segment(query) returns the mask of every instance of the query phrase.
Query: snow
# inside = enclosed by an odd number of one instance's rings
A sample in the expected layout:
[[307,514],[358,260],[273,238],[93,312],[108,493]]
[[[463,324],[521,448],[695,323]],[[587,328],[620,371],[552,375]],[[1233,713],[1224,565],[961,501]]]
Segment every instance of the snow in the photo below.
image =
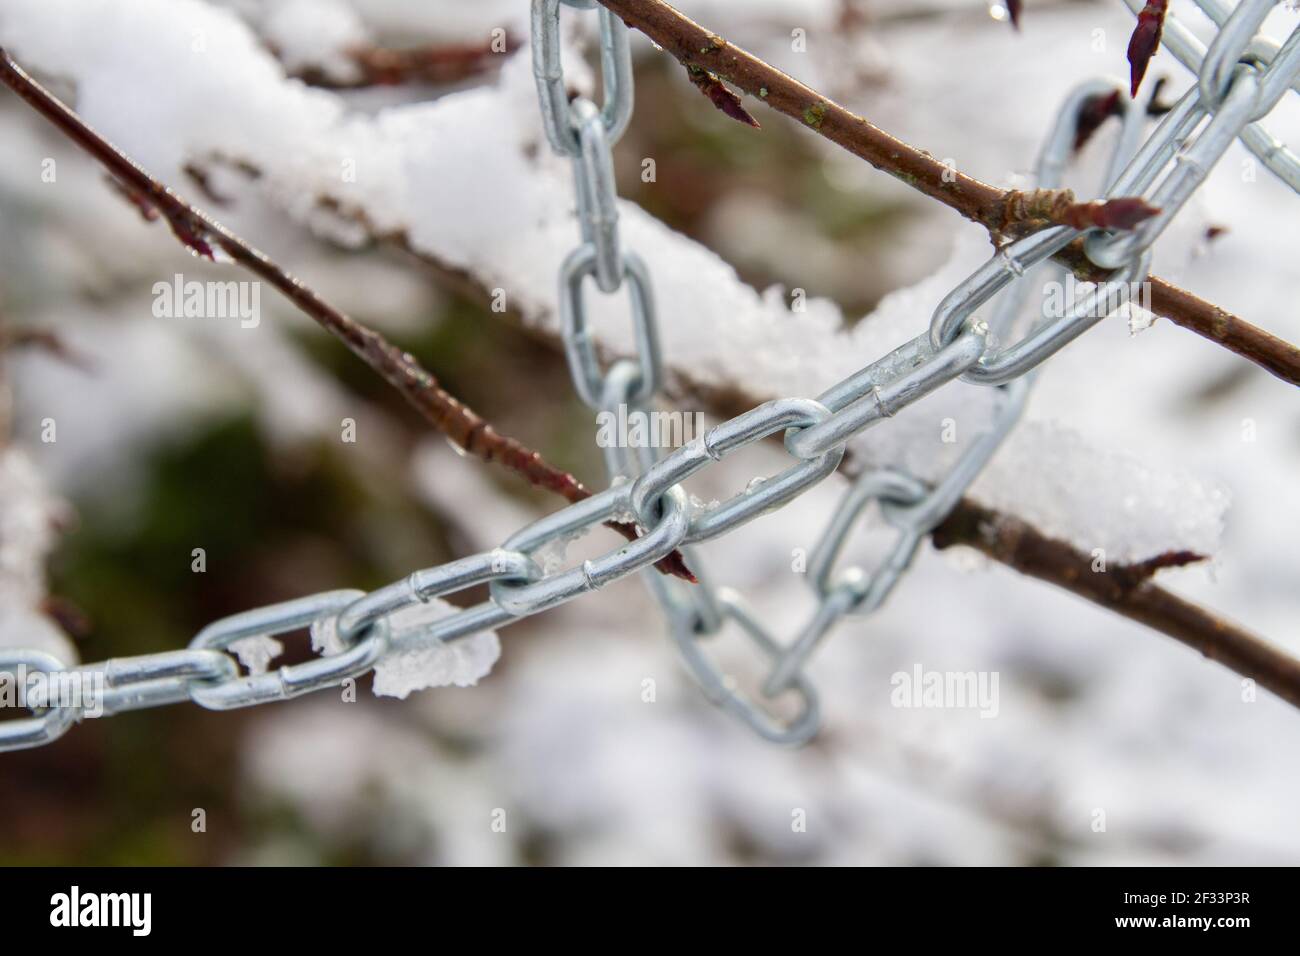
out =
[[[389,616],[390,648],[375,665],[373,691],[375,695],[405,699],[414,691],[447,686],[465,687],[473,686],[490,672],[500,656],[501,646],[497,633],[490,631],[480,632],[446,644],[419,636],[421,628],[456,611],[449,603],[436,598],[424,603],[403,609]],[[345,650],[331,618],[315,621],[311,628],[311,644],[318,653],[333,655]]]
[[[377,232],[404,232],[415,249],[452,268],[465,270],[487,288],[502,287],[532,325],[556,331],[555,276],[559,262],[575,240],[570,172],[541,139],[530,62],[523,54],[510,58],[497,83],[420,104],[391,107],[370,116],[348,113],[338,98],[284,79],[280,67],[236,16],[192,0],[144,0],[125,9],[109,3],[29,0],[9,5],[0,17],[0,38],[34,64],[79,81],[78,108],[92,123],[159,175],[175,180],[186,161],[218,154],[260,168],[264,191],[291,213],[338,238],[356,240],[355,225],[341,235],[315,212],[322,195],[363,211]],[[948,265],[931,277],[886,299],[874,313],[848,330],[836,305],[813,297],[802,314],[790,311],[782,289],[753,290],[716,254],[674,233],[626,202],[620,210],[625,245],[639,251],[652,267],[664,351],[672,365],[704,383],[744,383],[761,397],[815,394],[923,329],[935,302],[988,252],[978,229],[963,230]],[[1213,551],[1227,496],[1183,475],[1136,462],[1124,467],[1131,484],[1095,481],[1095,451],[1085,439],[1062,437],[1047,423],[1016,433],[971,493],[983,503],[1034,515],[1075,543],[1131,556],[1172,548]],[[987,415],[990,396],[979,389],[954,386],[862,438],[854,447],[873,463],[904,464],[925,480],[940,476],[954,449],[931,440],[936,419]],[[617,297],[592,297],[587,306],[599,340],[617,352],[631,348],[631,331]],[[60,37],[56,25],[76,7],[85,41]],[[1177,521],[1170,521],[1170,496],[1193,504]],[[1051,470],[1019,466],[1044,459],[1059,466]],[[156,56],[129,58],[130,49],[156,49]],[[211,105],[200,114],[187,107],[195,100]],[[202,35],[199,51],[189,40]]]
[[45,572],[46,560],[56,545],[59,525],[69,523],[70,515],[68,504],[52,494],[27,453],[20,448],[11,446],[0,450],[0,543],[0,648],[30,648],[48,653],[68,664],[77,664],[78,655],[70,640],[39,608],[46,593]]
[[389,616],[393,648],[380,659],[375,668],[374,691],[376,695],[404,699],[413,691],[436,687],[454,686],[461,687],[473,686],[490,672],[502,652],[496,632],[486,630],[449,643],[419,638],[419,629],[455,611],[453,606],[439,599],[432,599],[426,603],[408,607]]
[[261,23],[261,33],[276,49],[282,62],[289,71],[298,72],[310,67],[318,67],[337,82],[357,78],[357,68],[346,55],[348,50],[365,44],[370,36],[355,10],[343,0],[284,0],[269,6]]
[[270,663],[284,652],[284,644],[273,637],[265,636],[251,636],[231,642],[229,648],[237,657],[250,674],[263,674],[267,672]]
[[[398,707],[326,694],[255,711],[240,783],[250,803],[288,801],[327,842],[367,840],[386,857],[444,863],[517,863],[541,843],[557,863],[731,863],[749,859],[833,863],[1296,863],[1296,713],[1266,693],[1247,703],[1238,677],[1168,639],[992,564],[926,549],[879,615],[844,622],[811,662],[827,722],[817,746],[795,752],[767,748],[701,700],[677,662],[640,582],[627,581],[514,627],[509,665],[481,681],[501,653],[497,640],[432,647],[410,638],[380,666],[394,692],[480,680],[473,690],[416,695]],[[554,266],[575,240],[568,171],[542,144],[525,53],[510,60],[497,84],[363,113],[357,102],[287,81],[254,32],[261,4],[237,4],[245,20],[193,0],[124,4],[11,0],[0,8],[0,38],[25,62],[76,81],[77,104],[99,127],[188,194],[181,165],[218,154],[262,168],[262,180],[218,179],[236,199],[226,215],[328,296],[388,327],[436,312],[413,268],[324,253],[256,205],[267,198],[321,235],[361,241],[316,208],[321,195],[362,208],[379,229],[405,229],[420,252],[506,292],[535,328],[554,331]],[[1294,576],[1300,412],[1292,389],[1250,369],[1228,397],[1209,405],[1196,398],[1243,363],[1160,320],[1136,338],[1121,322],[1101,324],[1048,363],[1023,424],[973,489],[976,498],[1117,562],[1180,546],[1217,555],[1214,568],[1161,574],[1164,583],[1300,653]],[[140,450],[191,427],[202,415],[253,406],[262,430],[284,442],[326,433],[358,404],[299,354],[287,333],[304,321],[281,304],[254,330],[190,328],[148,319],[148,300],[120,291],[169,271],[179,252],[161,227],[148,228],[41,127],[10,110],[0,124],[12,161],[0,168],[0,201],[17,195],[40,211],[31,227],[0,235],[43,319],[96,363],[92,376],[36,355],[13,355],[20,435],[54,490],[82,499],[97,486],[126,490]],[[738,3],[700,0],[682,8],[775,59],[815,86],[864,53],[888,52],[888,80],[845,104],[982,178],[1002,182],[1027,166],[1054,105],[1074,82],[1103,70],[1122,75],[1130,15],[1116,4],[1031,6],[1023,39],[964,3],[955,18],[901,20],[852,43],[826,44],[834,4],[765,2],[751,21]],[[782,289],[750,290],[720,258],[623,204],[626,240],[651,263],[669,365],[705,383],[736,383],[759,397],[811,394],[923,329],[936,301],[989,253],[983,234],[943,210],[919,213],[890,256],[861,263],[894,285],[902,262],[917,275],[849,331],[810,271],[808,312],[792,313]],[[1294,341],[1298,201],[1265,175],[1246,183],[1236,147],[1157,249],[1156,271]],[[705,547],[714,579],[743,590],[773,634],[788,640],[815,605],[790,553],[813,544],[846,484],[834,477],[786,508]],[[491,549],[538,512],[432,437],[407,457],[368,442],[363,466],[379,483],[409,482],[473,551]],[[856,442],[855,457],[936,476],[962,448],[939,442],[941,419],[956,417],[963,442],[989,414],[983,392],[956,384]],[[0,618],[0,642],[67,641],[33,608],[42,595],[53,495],[10,448],[0,475],[17,509],[13,551],[24,611]],[[370,37],[475,38],[527,5],[359,1],[350,5]],[[889,676],[916,667],[1001,672],[999,717],[891,708]],[[700,474],[694,497],[718,500],[788,463],[776,449],[757,448]],[[911,196],[854,158],[826,146],[836,188]],[[626,349],[625,304],[592,296],[593,322],[604,343]],[[311,862],[319,848],[275,834],[249,858]],[[726,633],[708,650],[742,676],[756,667],[750,649]],[[718,232],[777,228],[770,209],[726,211]],[[845,561],[870,562],[886,538],[868,521],[851,539]],[[30,171],[46,154],[59,156],[60,187],[31,198]],[[303,62],[324,62],[339,39],[301,28]],[[51,413],[75,440],[37,446],[31,423]],[[1294,96],[1268,125],[1300,142]],[[808,25],[812,55],[791,55],[788,27]],[[312,635],[318,650],[340,650],[324,626]],[[1229,231],[1207,247],[1201,236],[1210,221]],[[489,828],[495,808],[509,813],[507,834]],[[1107,810],[1108,833],[1089,828],[1097,807]],[[791,831],[793,810],[807,812],[807,833]],[[1091,50],[1092,28],[1106,30],[1106,51]],[[343,160],[355,160],[357,182],[342,181]],[[196,29],[207,52],[190,52]]]

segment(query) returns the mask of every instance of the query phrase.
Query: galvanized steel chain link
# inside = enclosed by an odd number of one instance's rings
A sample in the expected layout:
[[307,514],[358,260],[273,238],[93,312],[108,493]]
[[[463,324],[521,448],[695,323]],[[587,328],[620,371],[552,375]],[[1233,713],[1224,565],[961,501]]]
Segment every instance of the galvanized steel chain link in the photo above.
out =
[[[35,674],[44,694],[23,700],[32,716],[0,722],[0,751],[35,746],[55,740],[80,718],[190,700],[210,709],[229,709],[296,697],[360,677],[392,650],[428,642],[448,642],[546,610],[640,571],[661,606],[682,659],[709,699],[771,741],[800,744],[815,732],[821,719],[818,697],[802,668],[809,655],[840,618],[878,609],[907,570],[923,538],[943,520],[987,463],[1021,414],[1037,366],[1115,309],[1146,276],[1151,246],[1237,137],[1288,185],[1300,192],[1300,161],[1258,123],[1289,89],[1300,89],[1300,29],[1280,45],[1257,33],[1276,0],[1244,0],[1230,11],[1220,0],[1196,0],[1220,31],[1208,49],[1171,16],[1163,42],[1199,78],[1125,164],[1141,136],[1146,107],[1123,96],[1124,126],[1107,176],[1107,197],[1145,195],[1161,212],[1130,232],[1088,232],[1085,252],[1112,274],[1057,315],[1044,315],[1014,341],[1031,270],[1042,265],[1084,232],[1063,226],[1045,229],[1008,244],[940,301],[927,331],[826,390],[817,399],[787,398],[762,403],[661,456],[650,447],[606,447],[609,488],[528,525],[493,550],[422,570],[374,592],[335,590],[234,615],[203,628],[186,649],[70,667],[39,651],[0,649],[0,673],[21,685]],[[661,358],[651,278],[645,262],[621,244],[611,150],[630,120],[634,100],[627,28],[603,6],[598,8],[603,103],[569,97],[560,52],[560,8],[596,9],[592,0],[532,0],[533,60],[544,128],[551,147],[572,161],[581,242],[560,267],[559,300],[566,353],[577,393],[595,411],[646,410],[661,388]],[[732,590],[712,587],[690,545],[714,538],[783,505],[839,468],[847,441],[957,378],[999,389],[993,421],[933,486],[890,468],[867,470],[851,485],[813,552],[807,576],[818,603],[794,641],[784,646]],[[693,508],[681,482],[746,446],[780,435],[792,464],[709,509]],[[264,673],[242,673],[227,648],[242,639],[274,636],[305,627],[331,629],[334,637],[319,657]],[[627,290],[636,352],[603,370],[583,303],[587,276],[603,295]],[[743,696],[706,654],[702,642],[731,621],[750,639],[767,666],[759,696]],[[545,546],[588,532],[604,522],[631,519],[641,528],[639,538],[571,568],[548,573],[534,556]],[[1058,186],[1084,103],[1117,87],[1097,80],[1075,88],[1063,106],[1038,160],[1038,187]],[[898,540],[878,568],[834,573],[839,554],[864,509],[875,501]],[[393,613],[486,583],[490,598],[414,629],[393,626]],[[695,586],[654,572],[651,565],[681,548],[699,581]],[[799,702],[791,720],[779,719],[764,700],[789,691]],[[64,692],[73,685],[94,687],[95,701],[69,702]],[[997,300],[987,322],[975,313]]]

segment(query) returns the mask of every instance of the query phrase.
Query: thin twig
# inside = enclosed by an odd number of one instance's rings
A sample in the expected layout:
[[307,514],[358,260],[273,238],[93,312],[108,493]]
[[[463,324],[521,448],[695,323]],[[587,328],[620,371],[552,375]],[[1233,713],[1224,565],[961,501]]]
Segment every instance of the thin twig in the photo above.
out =
[[[143,209],[151,209],[167,221],[177,238],[192,249],[211,258],[213,244],[235,261],[276,288],[304,313],[334,335],[400,393],[432,425],[449,437],[456,445],[482,460],[501,464],[535,486],[554,492],[572,503],[590,497],[590,492],[573,476],[547,462],[541,455],[509,436],[500,435],[480,415],[446,391],[414,357],[396,347],[382,335],[339,310],[259,250],[174,193],[92,129],[71,110],[18,66],[4,49],[0,47],[0,80],[102,165]],[[665,573],[694,580],[679,553],[675,551],[656,565]],[[631,541],[638,536],[636,528],[622,522],[606,523]]]
[[1284,380],[1296,383],[1300,362],[1300,348],[1158,277],[1152,276],[1150,280],[1152,311],[1207,338],[1220,343]]
[[[1005,191],[959,172],[928,153],[902,141],[684,16],[662,0],[597,0],[678,60],[688,70],[706,70],[917,190],[941,202],[996,234],[1016,219],[1007,201],[1016,202],[1015,191]],[[1294,385],[1300,385],[1300,350],[1210,304],[1152,275],[1152,310],[1161,316],[1210,339]],[[1076,248],[1059,255],[1057,259],[1077,271],[1080,278],[1095,280],[1096,272]]]
[[1018,519],[965,501],[933,532],[934,545],[940,549],[960,544],[971,546],[1019,572],[1045,580],[1168,635],[1274,693],[1296,707],[1300,707],[1300,661],[1230,621],[1154,585],[1150,579],[1159,566],[1185,563],[1181,553],[1131,566],[1113,567],[1105,572],[1094,572],[1090,556],[1061,541],[1046,537]]
[[502,39],[499,52],[491,42],[478,44],[432,45],[401,48],[370,46],[359,47],[346,51],[347,58],[355,68],[355,76],[340,78],[319,67],[312,67],[301,70],[296,75],[310,85],[330,89],[358,89],[367,87],[412,84],[442,85],[457,82],[481,75],[497,68],[505,59],[502,52],[515,49],[515,39],[507,35]]

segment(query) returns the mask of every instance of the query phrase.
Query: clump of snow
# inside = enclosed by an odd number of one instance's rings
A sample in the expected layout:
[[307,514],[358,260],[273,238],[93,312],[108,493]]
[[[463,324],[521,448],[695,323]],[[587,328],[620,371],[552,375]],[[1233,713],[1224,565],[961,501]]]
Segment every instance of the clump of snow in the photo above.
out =
[[[413,691],[442,686],[472,686],[489,673],[501,653],[500,640],[494,631],[482,632],[446,643],[421,637],[419,631],[426,626],[456,610],[451,604],[436,598],[427,602],[399,610],[388,617],[391,645],[388,651],[377,663],[374,670],[373,692],[377,695],[405,698]],[[312,648],[324,655],[334,655],[346,649],[337,632],[337,618],[329,617],[313,621],[310,630]]]
[[367,30],[355,10],[344,0],[282,0],[270,5],[261,24],[262,35],[276,50],[281,60],[290,71],[296,72],[313,67],[321,69],[328,77],[340,82],[356,79],[360,71],[347,54],[349,50],[364,44],[370,39]]
[[0,647],[19,647],[44,651],[69,664],[77,663],[78,655],[70,640],[38,608],[46,592],[45,564],[56,543],[58,526],[70,519],[68,506],[49,492],[30,458],[23,450],[12,446],[0,450]]
[[338,633],[337,624],[337,617],[328,616],[315,619],[311,624],[309,630],[311,646],[321,655],[334,655],[342,652],[346,647]]
[[284,650],[284,644],[272,636],[255,635],[234,641],[229,644],[229,650],[237,656],[243,666],[252,674],[261,674],[266,673],[271,662],[280,656]]
[[376,665],[373,686],[375,695],[405,698],[413,691],[442,686],[471,687],[489,673],[501,654],[500,640],[494,631],[481,632],[446,643],[418,637],[418,630],[457,610],[441,599],[433,599],[426,603],[409,607],[390,615],[389,622],[393,647]]
[[56,626],[50,618],[36,610],[28,608],[6,606],[0,608],[0,648],[14,648],[39,651],[50,654],[67,665],[75,665],[80,659],[75,647],[64,632]]

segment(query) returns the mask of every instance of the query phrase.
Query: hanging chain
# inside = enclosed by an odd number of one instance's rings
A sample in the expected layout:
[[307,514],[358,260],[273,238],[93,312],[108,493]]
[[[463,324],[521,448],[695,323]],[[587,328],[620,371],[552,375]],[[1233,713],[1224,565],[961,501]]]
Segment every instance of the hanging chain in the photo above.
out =
[[[390,652],[456,640],[518,621],[640,571],[660,604],[683,660],[709,699],[771,741],[800,744],[814,734],[821,718],[817,694],[801,668],[814,648],[842,616],[874,612],[895,587],[927,534],[951,511],[1018,419],[1038,365],[1123,303],[1146,275],[1151,246],[1237,137],[1292,188],[1300,189],[1300,163],[1258,123],[1288,89],[1300,89],[1300,29],[1280,46],[1256,33],[1275,0],[1243,0],[1231,13],[1217,0],[1196,0],[1221,30],[1207,51],[1175,20],[1165,26],[1166,44],[1199,78],[1117,175],[1113,171],[1138,137],[1144,107],[1128,104],[1106,196],[1145,195],[1162,211],[1131,232],[1088,232],[1084,244],[1091,261],[1113,272],[1058,316],[1045,316],[1012,345],[1001,344],[1012,335],[1028,286],[1024,276],[1085,232],[1067,227],[1048,228],[1009,244],[950,292],[936,308],[927,331],[826,390],[818,399],[786,398],[762,403],[662,456],[648,447],[604,449],[610,487],[526,526],[495,549],[416,572],[377,591],[334,590],[233,615],[203,628],[186,649],[66,667],[53,656],[33,650],[0,649],[0,690],[7,675],[21,691],[38,674],[46,695],[19,700],[33,716],[0,722],[0,751],[48,744],[82,718],[191,700],[209,709],[229,709],[288,699],[359,678]],[[578,394],[592,409],[645,411],[659,391],[662,375],[652,284],[646,263],[621,245],[611,149],[632,117],[633,87],[626,26],[603,6],[598,9],[604,104],[569,98],[560,57],[560,6],[592,10],[593,0],[532,0],[533,57],[544,129],[550,145],[572,161],[581,243],[560,266],[559,301],[566,355]],[[733,591],[713,588],[690,545],[720,536],[792,500],[839,468],[847,441],[957,378],[1000,390],[993,422],[934,486],[889,469],[868,470],[850,487],[814,551],[807,577],[819,600],[811,620],[789,646],[781,645]],[[780,434],[790,466],[706,510],[693,507],[680,483],[733,453]],[[744,696],[704,653],[700,643],[730,621],[735,623],[770,665],[762,696],[791,692],[799,699],[797,716],[783,723],[759,700]],[[238,640],[279,635],[305,627],[332,629],[334,638],[314,660],[244,675],[227,649]],[[603,295],[627,290],[636,352],[602,370],[582,298],[587,276]],[[534,556],[545,547],[629,516],[643,532],[636,540],[568,569],[546,572]],[[876,570],[833,571],[849,532],[872,501],[899,535],[896,544]],[[1038,162],[1039,187],[1058,185],[1083,102],[1113,86],[1093,82],[1077,88],[1063,106]],[[421,625],[398,626],[393,613],[479,585],[488,585],[489,599]],[[693,585],[652,572],[651,565],[680,548],[700,582]],[[69,700],[68,690],[89,687],[94,699]],[[987,322],[975,313],[997,299]]]

